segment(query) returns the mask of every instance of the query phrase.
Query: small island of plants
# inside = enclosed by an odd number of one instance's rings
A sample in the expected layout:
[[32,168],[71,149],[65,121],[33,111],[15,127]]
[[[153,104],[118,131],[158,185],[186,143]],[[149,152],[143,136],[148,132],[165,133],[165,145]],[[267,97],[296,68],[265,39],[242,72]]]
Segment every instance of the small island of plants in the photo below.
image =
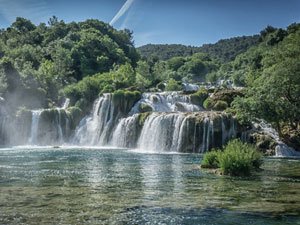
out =
[[229,142],[223,150],[219,149],[208,152],[204,155],[201,165],[201,168],[216,169],[220,172],[220,174],[226,175],[237,176],[249,176],[254,171],[259,169],[262,163],[262,154],[255,149],[255,147],[249,144],[241,142],[241,141],[236,139]]

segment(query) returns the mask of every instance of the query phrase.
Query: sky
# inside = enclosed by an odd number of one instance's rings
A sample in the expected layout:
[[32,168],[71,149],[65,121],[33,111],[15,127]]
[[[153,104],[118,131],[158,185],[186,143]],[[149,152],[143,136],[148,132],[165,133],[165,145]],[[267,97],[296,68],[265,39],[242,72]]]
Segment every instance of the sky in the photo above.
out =
[[43,22],[47,23],[50,17],[54,15],[65,22],[78,21],[82,21],[92,18],[101,20],[105,22],[109,23],[117,29],[122,29],[126,28],[133,31],[135,45],[139,46],[150,43],[157,44],[181,44],[199,46],[203,44],[214,43],[218,40],[237,36],[257,34],[268,25],[284,28],[294,22],[300,22],[300,0],[86,0],[82,1],[76,0],[0,0],[0,28],[6,28],[19,16],[29,19],[36,24]]

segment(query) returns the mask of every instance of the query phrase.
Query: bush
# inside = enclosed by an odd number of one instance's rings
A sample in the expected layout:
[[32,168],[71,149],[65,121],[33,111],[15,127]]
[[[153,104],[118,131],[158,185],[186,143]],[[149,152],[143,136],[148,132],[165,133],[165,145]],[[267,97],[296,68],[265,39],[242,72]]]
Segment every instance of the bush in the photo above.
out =
[[218,155],[221,153],[215,150],[214,150],[212,151],[211,151],[205,154],[202,161],[201,166],[203,168],[218,168],[219,166],[219,164]]
[[214,105],[214,103],[212,99],[211,98],[207,98],[203,103],[204,108],[207,109],[212,109]]
[[165,89],[167,91],[181,91],[182,89],[182,88],[181,84],[172,78],[167,82]]
[[262,155],[251,145],[244,143],[239,140],[231,140],[227,145],[223,151],[215,151],[209,152],[205,154],[201,166],[205,168],[220,168],[221,173],[225,175],[238,176],[249,176],[252,170],[258,169],[262,163]]
[[218,111],[222,111],[228,108],[228,103],[226,101],[218,100],[213,107],[213,109]]

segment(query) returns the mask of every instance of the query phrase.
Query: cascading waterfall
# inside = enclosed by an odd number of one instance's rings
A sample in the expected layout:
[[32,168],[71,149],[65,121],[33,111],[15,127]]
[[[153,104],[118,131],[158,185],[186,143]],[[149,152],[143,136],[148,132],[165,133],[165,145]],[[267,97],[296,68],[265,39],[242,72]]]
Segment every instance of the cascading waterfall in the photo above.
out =
[[70,103],[70,99],[68,98],[66,98],[62,106],[62,109],[67,109]]
[[135,115],[125,118],[121,119],[114,131],[112,136],[112,140],[110,141],[110,145],[118,147],[123,147],[132,148],[136,147],[136,143],[139,133],[140,128],[139,119],[139,114],[135,114]]
[[160,152],[165,150],[170,151],[172,146],[172,142],[175,129],[176,120],[180,119],[178,115],[174,114],[151,114],[146,120],[142,130],[140,138],[138,144],[138,148],[143,150],[150,151]]
[[39,123],[40,116],[42,112],[42,110],[36,110],[32,111],[32,119],[31,128],[31,132],[29,140],[29,144],[33,145],[37,144],[38,127]]
[[[199,106],[192,103],[190,96],[174,92],[166,92],[162,93],[145,93],[140,100],[124,99],[124,96],[109,94],[105,94],[95,100],[91,114],[83,118],[75,129],[71,133],[70,126],[73,122],[66,110],[69,101],[67,98],[63,107],[51,109],[37,110],[32,111],[32,116],[29,143],[35,145],[57,145],[69,143],[77,145],[102,146],[109,145],[118,147],[137,148],[143,151],[148,151],[161,152],[165,151],[180,152],[191,152],[200,153],[205,152],[214,147],[220,147],[230,139],[237,135],[235,118],[225,113],[205,111]],[[152,109],[145,112],[142,109],[145,104]],[[71,139],[68,138],[72,135]]]
[[[211,112],[200,113],[188,113],[190,114],[182,113],[153,113],[147,118],[143,127],[141,133],[138,143],[138,148],[148,151],[154,151],[159,152],[164,151],[187,152],[198,152],[202,153],[207,151],[213,147],[221,147],[227,140],[227,137],[234,137],[237,131],[233,131],[234,128],[223,129],[213,121],[219,121],[224,115]],[[232,118],[227,118],[230,120],[235,120]],[[224,135],[226,138],[222,139]]]
[[89,145],[106,145],[111,130],[115,119],[113,116],[114,112],[114,108],[112,102],[112,96],[109,94],[105,94],[96,100],[93,107],[92,114],[83,119],[80,123],[78,127],[75,132],[75,136],[73,142],[74,144]]
[[58,109],[58,117],[57,126],[58,136],[59,134],[58,139],[60,144],[64,142],[63,133],[63,131],[61,125],[62,124],[61,111],[62,110]]
[[145,93],[142,95],[142,99],[135,104],[130,113],[130,115],[134,115],[133,114],[142,112],[144,106],[147,106],[151,108],[151,111],[156,112],[195,112],[203,110],[200,106],[193,104],[189,95],[184,95],[177,92],[164,92],[160,93]]

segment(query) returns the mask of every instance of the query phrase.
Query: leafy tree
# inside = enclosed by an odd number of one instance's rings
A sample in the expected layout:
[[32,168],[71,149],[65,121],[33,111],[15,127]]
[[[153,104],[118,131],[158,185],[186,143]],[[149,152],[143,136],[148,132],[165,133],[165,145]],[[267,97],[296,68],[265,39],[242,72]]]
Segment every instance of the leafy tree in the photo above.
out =
[[15,22],[12,24],[12,28],[14,28],[18,31],[22,33],[28,32],[34,30],[36,27],[31,21],[24,18],[18,17],[17,17]]
[[283,125],[288,125],[295,129],[299,129],[300,117],[300,62],[300,30],[298,30],[288,36],[275,48],[268,49],[262,60],[263,66],[262,72],[256,75],[252,76],[248,80],[249,87],[247,91],[246,98],[242,99],[238,99],[233,103],[238,112],[238,116],[250,120],[254,118],[261,118],[266,120],[271,123],[276,124],[277,130],[281,133]]

